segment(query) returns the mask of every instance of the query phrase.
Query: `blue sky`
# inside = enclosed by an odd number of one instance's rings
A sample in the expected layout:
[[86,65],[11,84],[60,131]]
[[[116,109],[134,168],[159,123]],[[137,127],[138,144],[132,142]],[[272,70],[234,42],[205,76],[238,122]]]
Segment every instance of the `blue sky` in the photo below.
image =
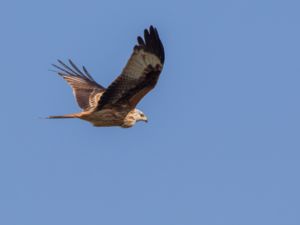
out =
[[[12,1],[0,2],[0,56],[2,80],[0,92],[2,106],[0,121],[1,140],[0,145],[0,224],[11,225],[80,225],[84,224],[129,225],[233,225],[300,224],[300,138],[300,108],[299,104],[300,88],[300,60],[299,1],[253,0],[154,1],[57,1]],[[137,36],[151,24],[155,25],[158,29],[166,51],[165,67],[155,90],[145,97],[138,107],[148,115],[149,123],[138,123],[133,129],[109,128],[96,128],[83,121],[75,120],[47,120],[39,118],[50,115],[79,112],[69,87],[61,78],[49,70],[57,58],[64,60],[70,58],[80,65],[85,65],[97,81],[106,87],[119,74],[130,55]]]

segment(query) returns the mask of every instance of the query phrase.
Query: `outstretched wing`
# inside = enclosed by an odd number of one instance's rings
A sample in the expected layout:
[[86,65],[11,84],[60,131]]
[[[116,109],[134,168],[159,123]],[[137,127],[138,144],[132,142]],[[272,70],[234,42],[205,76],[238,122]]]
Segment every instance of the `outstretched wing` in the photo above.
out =
[[97,109],[100,110],[103,108],[125,103],[134,108],[143,97],[151,90],[155,87],[163,67],[164,59],[164,49],[156,28],[150,26],[149,30],[145,29],[144,34],[144,40],[140,37],[137,38],[138,44],[134,46],[134,50],[127,64],[118,78],[114,81],[110,85],[104,93],[99,101]]
[[69,59],[70,66],[65,64],[60,60],[58,60],[59,66],[54,64],[52,65],[56,68],[59,69],[58,74],[64,78],[73,89],[73,93],[76,99],[78,104],[84,111],[88,110],[97,106],[99,100],[101,96],[105,90],[105,88],[96,82],[92,77],[83,65],[82,71]]

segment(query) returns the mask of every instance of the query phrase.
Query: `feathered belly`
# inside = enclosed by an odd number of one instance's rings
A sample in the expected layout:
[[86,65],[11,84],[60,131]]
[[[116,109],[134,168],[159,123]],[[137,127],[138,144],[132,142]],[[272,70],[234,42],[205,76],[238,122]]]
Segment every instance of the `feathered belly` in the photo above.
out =
[[102,110],[94,112],[83,112],[81,116],[79,118],[90,122],[91,123],[95,126],[121,126],[123,123],[126,116],[128,112],[118,112],[112,109],[105,109],[103,110]]

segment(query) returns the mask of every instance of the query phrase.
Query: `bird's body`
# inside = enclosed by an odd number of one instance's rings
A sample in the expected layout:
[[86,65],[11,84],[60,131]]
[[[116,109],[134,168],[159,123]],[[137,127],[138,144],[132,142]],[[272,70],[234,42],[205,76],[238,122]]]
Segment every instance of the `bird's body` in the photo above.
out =
[[147,121],[147,117],[140,116],[141,112],[140,110],[134,109],[133,110],[127,109],[123,108],[125,109],[105,109],[98,111],[85,111],[77,113],[63,115],[61,116],[51,116],[48,118],[77,118],[88,121],[97,127],[102,127],[119,126],[124,128],[128,128],[133,126],[136,122],[137,121]]
[[62,76],[71,86],[78,104],[83,110],[82,112],[57,116],[49,116],[49,118],[78,118],[89,122],[98,127],[115,126],[126,128],[132,127],[138,121],[147,121],[147,117],[140,110],[136,109],[136,105],[147,93],[155,87],[162,69],[164,61],[164,50],[156,29],[150,26],[150,29],[144,31],[144,40],[138,36],[138,45],[135,45],[134,50],[127,64],[119,77],[106,88],[97,83],[91,76],[84,66],[82,71],[69,59],[70,66],[58,60],[60,66],[54,65],[59,70],[58,74]]

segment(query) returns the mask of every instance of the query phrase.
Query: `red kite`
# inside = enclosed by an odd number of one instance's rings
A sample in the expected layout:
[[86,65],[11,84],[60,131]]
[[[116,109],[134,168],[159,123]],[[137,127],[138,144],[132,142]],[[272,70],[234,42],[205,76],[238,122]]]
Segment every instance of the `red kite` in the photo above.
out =
[[147,118],[144,113],[137,109],[135,107],[146,94],[154,88],[158,80],[164,64],[164,48],[160,39],[156,28],[152,26],[144,31],[144,40],[140,35],[137,39],[137,43],[134,47],[133,52],[121,74],[106,88],[96,82],[92,77],[84,66],[80,69],[69,59],[69,66],[58,59],[59,65],[52,65],[59,70],[58,74],[64,78],[72,88],[73,92],[78,104],[83,111],[79,113],[68,114],[60,116],[49,116],[49,118],[77,118],[85,120],[91,123],[95,126],[120,126],[124,128],[132,127],[138,121],[143,121],[147,122]]

